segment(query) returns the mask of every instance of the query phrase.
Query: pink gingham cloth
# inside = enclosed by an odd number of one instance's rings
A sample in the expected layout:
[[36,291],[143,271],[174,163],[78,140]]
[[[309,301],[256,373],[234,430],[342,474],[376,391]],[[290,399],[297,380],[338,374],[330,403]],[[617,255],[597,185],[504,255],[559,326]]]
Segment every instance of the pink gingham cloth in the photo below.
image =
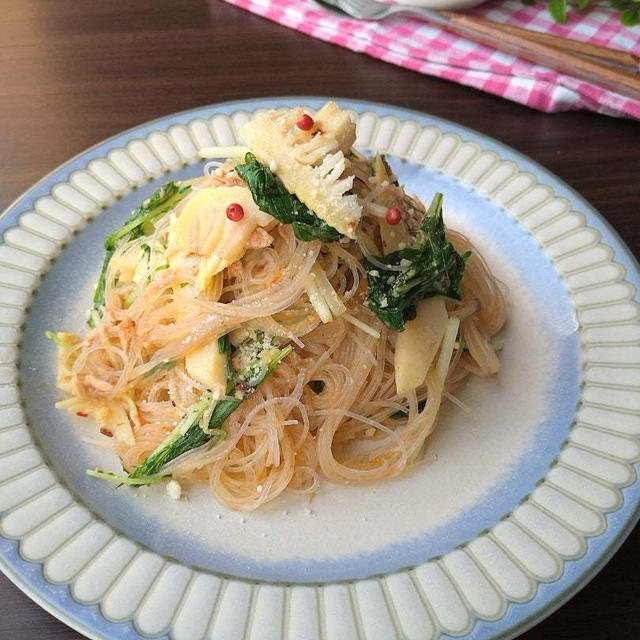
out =
[[[418,72],[439,77],[483,90],[546,112],[587,109],[610,115],[640,119],[640,102],[501,52],[406,16],[392,17],[380,22],[358,21],[332,13],[311,0],[224,0],[227,2],[304,33]],[[565,25],[555,23],[542,2],[526,7],[518,0],[492,0],[468,12],[492,20],[619,49],[640,55],[640,26],[626,27],[620,25],[618,15],[605,7],[582,12],[570,11]]]

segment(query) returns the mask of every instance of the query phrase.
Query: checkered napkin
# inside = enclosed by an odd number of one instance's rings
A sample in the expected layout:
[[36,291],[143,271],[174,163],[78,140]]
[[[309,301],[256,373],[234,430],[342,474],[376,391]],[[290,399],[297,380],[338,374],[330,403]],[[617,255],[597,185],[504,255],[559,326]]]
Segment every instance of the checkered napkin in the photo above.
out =
[[[439,77],[483,90],[546,112],[587,109],[610,115],[640,119],[640,102],[506,54],[409,17],[394,17],[378,23],[352,20],[324,9],[311,0],[224,0],[227,2],[312,36],[422,73]],[[518,0],[492,0],[469,12],[489,19],[632,52],[640,56],[640,25],[630,28],[619,25],[618,14],[603,7],[584,12],[570,12],[565,25],[555,23],[546,10],[546,5],[540,2],[532,6],[525,6]]]

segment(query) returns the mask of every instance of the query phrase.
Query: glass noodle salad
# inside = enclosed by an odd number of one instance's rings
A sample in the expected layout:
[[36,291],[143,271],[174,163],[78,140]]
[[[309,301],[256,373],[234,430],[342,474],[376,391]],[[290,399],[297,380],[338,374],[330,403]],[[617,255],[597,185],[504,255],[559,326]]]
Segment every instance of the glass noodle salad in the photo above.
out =
[[355,126],[348,113],[331,101],[313,116],[299,108],[261,113],[239,129],[245,146],[203,148],[200,155],[210,159],[201,178],[167,183],[137,207],[123,225],[106,238],[104,262],[96,286],[85,337],[63,332],[48,334],[58,344],[58,385],[66,396],[56,406],[93,419],[99,432],[87,439],[118,454],[123,468],[117,471],[88,470],[90,475],[134,486],[168,481],[171,496],[178,497],[184,485],[207,483],[218,500],[232,509],[251,510],[287,491],[314,494],[322,480],[352,485],[395,477],[419,461],[444,399],[465,406],[452,394],[468,375],[491,376],[500,369],[493,338],[506,321],[503,292],[470,240],[444,226],[440,192],[427,204],[406,193],[382,155],[367,157],[354,150]]

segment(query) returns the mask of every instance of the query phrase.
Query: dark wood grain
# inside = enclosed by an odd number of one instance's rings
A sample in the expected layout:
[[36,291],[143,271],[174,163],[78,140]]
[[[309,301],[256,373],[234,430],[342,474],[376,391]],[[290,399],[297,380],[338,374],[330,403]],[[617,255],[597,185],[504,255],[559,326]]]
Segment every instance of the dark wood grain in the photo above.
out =
[[[640,200],[640,124],[585,112],[548,115],[445,81],[421,76],[295,33],[215,0],[140,0],[129,2],[58,0],[0,1],[0,209],[7,205],[31,184],[66,159],[110,135],[153,118],[190,107],[239,98],[294,94],[342,96],[388,102],[450,119],[504,141],[556,173],[600,210],[635,253],[640,246],[639,208]],[[551,617],[522,636],[527,640],[610,640],[631,640],[640,637],[640,609],[638,567],[640,548],[637,535],[627,543],[594,581]],[[7,640],[66,640],[80,636],[48,615],[0,575],[0,637]]]

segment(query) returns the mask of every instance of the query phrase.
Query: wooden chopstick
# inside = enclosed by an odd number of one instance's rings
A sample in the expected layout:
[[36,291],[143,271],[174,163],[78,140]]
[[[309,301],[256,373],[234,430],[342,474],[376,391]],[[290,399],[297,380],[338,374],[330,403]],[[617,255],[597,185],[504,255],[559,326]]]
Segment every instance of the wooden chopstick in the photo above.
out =
[[[612,65],[611,55],[605,60],[590,57],[594,49],[590,48],[588,52],[575,41],[576,46],[566,47],[564,38],[560,38],[560,44],[551,46],[538,38],[530,38],[532,31],[513,27],[505,29],[506,25],[468,15],[452,12],[436,12],[440,17],[438,23],[445,29],[504,52],[517,56],[634,99],[640,100],[640,77],[637,66],[631,67],[628,57],[620,58],[614,53],[615,65]],[[633,57],[630,62],[636,63]],[[618,64],[624,64],[622,69]]]
[[609,61],[621,67],[628,67],[629,72],[640,74],[640,58],[633,54],[623,51],[559,36],[540,32],[511,25],[500,23],[483,18],[461,14],[449,11],[439,11],[453,23],[469,25],[474,24],[482,24],[490,27],[496,31],[520,36],[534,42],[538,42],[565,51],[571,51],[580,55]]

